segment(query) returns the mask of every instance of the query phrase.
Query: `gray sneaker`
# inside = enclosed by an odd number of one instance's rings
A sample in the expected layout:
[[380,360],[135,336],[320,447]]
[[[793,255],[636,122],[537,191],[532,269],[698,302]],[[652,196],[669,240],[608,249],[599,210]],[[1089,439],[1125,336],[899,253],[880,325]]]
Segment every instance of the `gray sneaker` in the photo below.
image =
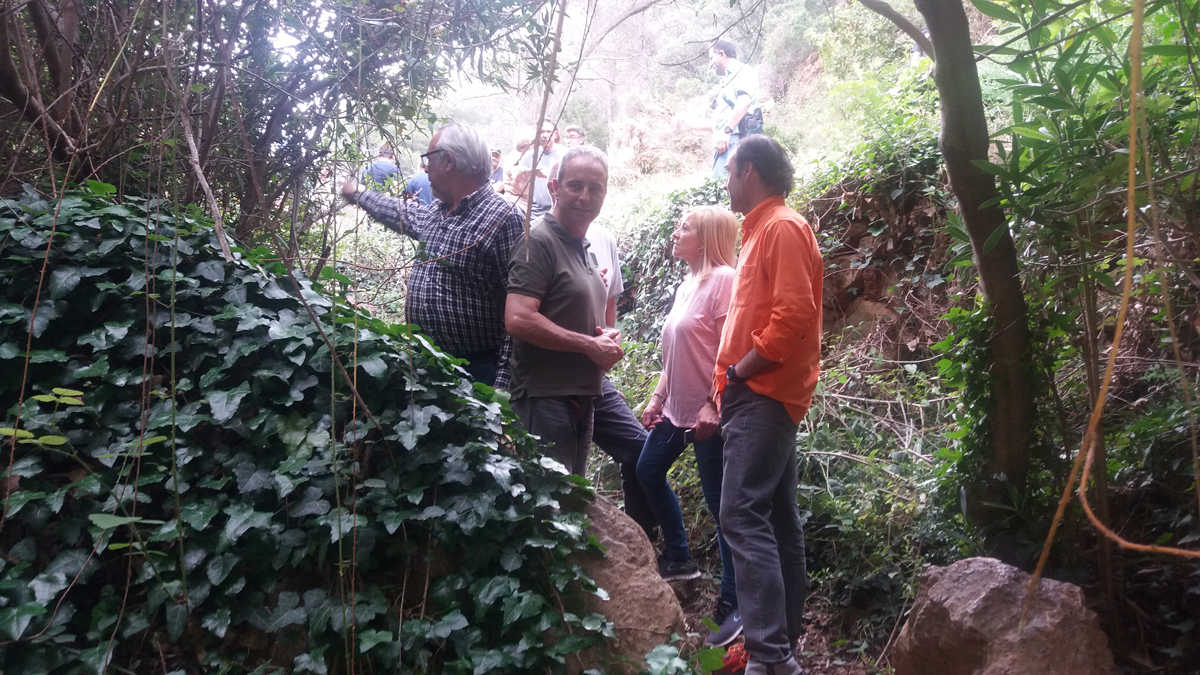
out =
[[717,630],[709,632],[704,641],[706,646],[715,647],[723,647],[733,642],[743,631],[743,626],[739,612],[735,609],[726,609],[719,606],[714,620],[718,625]]
[[753,659],[749,660],[745,669],[744,675],[804,675],[804,671],[795,660],[794,657],[789,657],[786,661],[782,662],[769,664],[758,662]]

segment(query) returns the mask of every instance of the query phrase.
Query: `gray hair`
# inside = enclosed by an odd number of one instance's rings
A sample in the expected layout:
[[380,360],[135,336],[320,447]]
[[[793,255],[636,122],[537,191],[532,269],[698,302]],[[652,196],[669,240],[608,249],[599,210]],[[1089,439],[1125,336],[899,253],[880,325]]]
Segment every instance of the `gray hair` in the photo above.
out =
[[461,123],[450,123],[439,130],[439,139],[435,149],[444,151],[454,157],[456,170],[463,175],[483,182],[489,178],[491,173],[491,156],[487,145],[475,129]]
[[568,163],[577,157],[584,156],[591,158],[599,162],[603,166],[606,176],[608,175],[608,160],[606,155],[603,151],[596,147],[591,145],[581,145],[570,149],[565,153],[560,162],[557,174],[554,179],[561,182],[565,173],[565,169]]

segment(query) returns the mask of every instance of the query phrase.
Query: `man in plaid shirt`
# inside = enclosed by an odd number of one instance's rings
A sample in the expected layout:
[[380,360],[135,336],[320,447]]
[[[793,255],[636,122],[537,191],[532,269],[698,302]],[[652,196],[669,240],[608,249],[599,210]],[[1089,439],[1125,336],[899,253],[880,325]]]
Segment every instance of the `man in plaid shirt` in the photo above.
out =
[[436,199],[428,206],[360,188],[352,177],[342,186],[342,195],[349,203],[356,204],[388,228],[421,242],[424,248],[409,277],[405,320],[418,326],[448,353],[468,361],[467,369],[476,380],[502,388],[507,388],[511,345],[504,326],[507,268],[514,248],[523,235],[523,216],[494,191],[489,182],[491,164],[488,146],[474,129],[454,122],[436,131],[421,159]]

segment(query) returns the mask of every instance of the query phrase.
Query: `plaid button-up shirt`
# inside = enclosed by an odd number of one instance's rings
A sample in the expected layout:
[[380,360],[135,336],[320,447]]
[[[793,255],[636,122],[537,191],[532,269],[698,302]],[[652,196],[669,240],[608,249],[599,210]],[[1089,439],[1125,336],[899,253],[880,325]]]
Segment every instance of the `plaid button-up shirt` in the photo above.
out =
[[394,231],[407,235],[423,243],[423,251],[409,277],[405,310],[407,321],[418,326],[435,340],[437,344],[456,356],[465,357],[492,350],[500,352],[495,387],[507,388],[511,342],[504,327],[507,270],[512,253],[524,232],[522,215],[485,183],[450,213],[439,200],[424,206],[413,200],[407,201],[369,190],[360,193],[356,201],[369,215]]

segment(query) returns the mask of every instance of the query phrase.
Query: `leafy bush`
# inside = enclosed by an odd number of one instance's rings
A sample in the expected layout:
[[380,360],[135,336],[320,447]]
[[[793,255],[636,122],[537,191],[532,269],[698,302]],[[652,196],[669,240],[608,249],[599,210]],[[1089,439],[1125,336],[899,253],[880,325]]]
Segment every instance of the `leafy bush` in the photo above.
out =
[[[152,199],[110,200],[111,185],[92,184],[93,193],[72,193],[53,203],[27,188],[21,199],[0,201],[0,271],[7,279],[0,302],[0,394],[6,408],[3,528],[0,543],[0,669],[12,673],[104,671],[214,671],[271,666],[295,672],[542,671],[612,632],[604,616],[578,614],[579,591],[600,593],[569,555],[597,548],[583,531],[585,490],[563,478],[560,465],[541,459],[531,438],[517,429],[502,395],[465,377],[463,369],[410,326],[384,324],[303,279],[294,282],[264,251],[239,251],[230,265],[217,258],[209,224]],[[326,339],[356,384],[361,403],[343,380]],[[31,352],[24,356],[32,314]]]

